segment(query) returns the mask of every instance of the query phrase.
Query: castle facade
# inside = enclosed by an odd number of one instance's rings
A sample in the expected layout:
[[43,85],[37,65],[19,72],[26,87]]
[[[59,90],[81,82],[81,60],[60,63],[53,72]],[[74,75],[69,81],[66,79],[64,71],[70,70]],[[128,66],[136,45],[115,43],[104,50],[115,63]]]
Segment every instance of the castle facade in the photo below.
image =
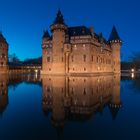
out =
[[0,74],[3,73],[7,73],[8,71],[8,44],[6,40],[2,34],[1,32],[0,35]]
[[68,27],[65,23],[64,20],[63,16],[60,10],[59,10],[57,14],[56,18],[54,22],[51,26],[51,30],[52,34],[51,36],[48,31],[45,31],[42,40],[42,74],[61,74],[63,75],[72,74],[99,73],[120,73],[120,50],[122,42],[119,36],[115,27],[115,25],[113,28],[109,38],[108,41],[100,34],[99,35],[95,33],[93,28],[89,28],[85,26]]

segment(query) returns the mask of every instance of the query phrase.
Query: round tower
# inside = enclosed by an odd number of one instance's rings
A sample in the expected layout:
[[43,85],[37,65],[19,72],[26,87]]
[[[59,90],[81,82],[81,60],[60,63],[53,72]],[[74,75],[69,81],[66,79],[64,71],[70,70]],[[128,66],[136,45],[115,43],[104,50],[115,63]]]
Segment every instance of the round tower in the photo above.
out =
[[7,73],[8,71],[8,44],[6,40],[2,34],[1,32],[0,34],[0,73]]
[[111,32],[109,40],[108,40],[111,46],[112,50],[112,60],[113,60],[112,64],[113,72],[116,73],[120,73],[121,71],[121,66],[120,68],[121,64],[120,55],[120,51],[122,43],[122,42],[119,36],[115,27],[114,25],[112,31],[113,32]]
[[52,73],[59,74],[65,74],[65,57],[64,50],[65,36],[67,29],[67,27],[64,21],[63,15],[62,14],[60,10],[59,9],[56,17],[56,18],[54,22],[51,26],[52,36],[52,44],[53,58]]

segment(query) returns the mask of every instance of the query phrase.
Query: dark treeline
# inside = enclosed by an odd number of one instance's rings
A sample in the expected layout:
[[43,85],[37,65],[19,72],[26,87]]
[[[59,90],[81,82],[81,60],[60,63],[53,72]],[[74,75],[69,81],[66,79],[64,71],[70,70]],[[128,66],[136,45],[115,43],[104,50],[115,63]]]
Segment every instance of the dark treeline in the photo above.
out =
[[22,61],[15,55],[17,54],[13,54],[9,56],[9,65],[12,66],[18,66],[31,65],[42,65],[42,57],[34,58],[32,58],[26,59]]
[[136,52],[138,53],[132,53],[134,54],[130,57],[129,61],[125,62],[122,62],[121,65],[121,69],[124,70],[129,70],[133,68],[136,70],[139,70],[140,68],[140,52]]
[[[22,61],[15,55],[17,54],[12,54],[14,55],[10,55],[9,58],[9,65],[16,65],[14,66],[19,65],[42,65],[42,57],[34,58],[24,59],[26,60]],[[131,70],[133,68],[137,70],[140,69],[140,52],[136,52],[138,53],[132,53],[134,54],[130,57],[129,61],[121,62],[121,69],[124,70]]]

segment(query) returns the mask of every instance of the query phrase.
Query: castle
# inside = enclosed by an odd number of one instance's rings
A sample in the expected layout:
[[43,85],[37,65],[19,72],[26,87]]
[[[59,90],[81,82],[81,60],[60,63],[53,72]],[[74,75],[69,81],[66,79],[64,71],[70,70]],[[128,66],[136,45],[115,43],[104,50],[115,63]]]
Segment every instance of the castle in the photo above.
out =
[[95,33],[93,28],[88,28],[85,26],[83,26],[69,27],[65,24],[63,16],[60,10],[58,12],[55,20],[51,27],[52,36],[50,35],[48,31],[45,31],[42,38],[42,69],[41,73],[44,74],[51,74],[51,75],[55,74],[66,75],[74,74],[99,73],[120,73],[120,50],[122,42],[119,36],[115,27],[115,25],[113,28],[108,41],[104,38],[102,34],[99,34],[99,35]]
[[6,40],[2,34],[1,32],[0,34],[0,73],[7,73],[8,71],[8,44]]

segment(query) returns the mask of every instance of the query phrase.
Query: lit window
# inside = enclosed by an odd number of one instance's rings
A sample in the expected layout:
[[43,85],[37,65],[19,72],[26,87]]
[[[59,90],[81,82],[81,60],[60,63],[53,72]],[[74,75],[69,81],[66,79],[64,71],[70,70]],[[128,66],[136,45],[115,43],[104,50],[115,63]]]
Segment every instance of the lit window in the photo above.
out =
[[84,47],[87,45],[83,44],[83,48]]
[[50,57],[47,57],[47,62],[50,62]]

